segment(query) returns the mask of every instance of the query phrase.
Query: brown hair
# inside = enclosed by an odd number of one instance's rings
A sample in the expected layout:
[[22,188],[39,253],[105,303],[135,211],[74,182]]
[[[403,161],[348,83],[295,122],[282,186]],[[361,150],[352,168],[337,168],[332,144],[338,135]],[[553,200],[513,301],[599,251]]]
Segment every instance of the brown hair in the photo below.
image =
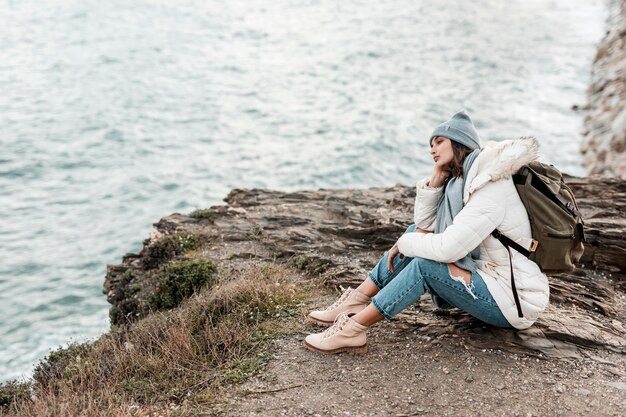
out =
[[468,154],[469,154],[473,151],[471,149],[465,146],[454,141],[451,141],[452,148],[453,152],[453,158],[448,166],[451,176],[460,178],[463,177],[463,163]]

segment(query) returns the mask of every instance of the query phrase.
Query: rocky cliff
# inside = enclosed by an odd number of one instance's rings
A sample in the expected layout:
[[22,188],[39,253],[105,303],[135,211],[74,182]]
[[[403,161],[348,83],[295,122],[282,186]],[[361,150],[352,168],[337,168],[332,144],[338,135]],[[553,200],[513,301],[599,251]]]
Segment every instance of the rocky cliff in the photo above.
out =
[[585,129],[582,150],[584,157],[584,162],[590,174],[598,174],[606,176],[616,176],[626,180],[626,0],[613,0],[610,7],[610,14],[607,33],[600,45],[592,67],[592,77],[588,92],[588,112],[585,118]]
[[[109,266],[104,290],[111,305],[111,318],[116,323],[125,323],[148,314],[158,284],[155,272],[160,264],[182,256],[165,247],[178,248],[171,242],[194,242],[194,255],[209,259],[219,269],[258,260],[288,264],[302,270],[311,277],[319,277],[332,285],[354,285],[360,282],[381,256],[396,240],[410,223],[415,192],[412,187],[397,186],[389,188],[373,188],[361,190],[323,190],[288,193],[265,190],[233,190],[225,199],[227,205],[215,206],[199,215],[172,214],[156,223],[152,237],[144,242],[144,248],[138,255],[128,254],[122,264]],[[551,278],[551,306],[533,328],[520,332],[494,330],[497,337],[472,337],[475,331],[482,331],[482,323],[458,311],[448,312],[435,311],[428,299],[421,300],[416,309],[405,313],[405,319],[415,324],[425,336],[436,337],[447,332],[469,336],[468,342],[490,347],[501,347],[508,345],[513,349],[536,349],[549,355],[560,356],[578,355],[586,349],[598,347],[621,352],[626,351],[625,327],[626,281],[626,243],[624,239],[626,203],[626,185],[621,180],[594,178],[569,178],[586,221],[586,250],[579,268],[573,273],[557,275]]]

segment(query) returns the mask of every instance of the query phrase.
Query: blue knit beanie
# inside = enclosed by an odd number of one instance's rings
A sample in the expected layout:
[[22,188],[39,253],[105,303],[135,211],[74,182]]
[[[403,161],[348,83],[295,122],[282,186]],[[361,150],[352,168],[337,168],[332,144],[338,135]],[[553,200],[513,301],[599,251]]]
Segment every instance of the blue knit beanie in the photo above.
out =
[[473,150],[480,148],[480,140],[477,132],[469,115],[463,110],[456,113],[447,121],[437,126],[431,135],[430,140],[431,145],[433,137],[441,136],[466,146]]

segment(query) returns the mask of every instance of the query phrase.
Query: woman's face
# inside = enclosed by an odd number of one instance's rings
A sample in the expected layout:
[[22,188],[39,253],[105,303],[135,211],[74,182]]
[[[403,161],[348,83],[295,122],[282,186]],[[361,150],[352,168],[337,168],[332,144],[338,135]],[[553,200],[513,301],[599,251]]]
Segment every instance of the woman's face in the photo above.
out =
[[444,168],[452,162],[454,156],[452,144],[451,140],[445,137],[437,136],[432,139],[431,144],[431,155],[437,167]]

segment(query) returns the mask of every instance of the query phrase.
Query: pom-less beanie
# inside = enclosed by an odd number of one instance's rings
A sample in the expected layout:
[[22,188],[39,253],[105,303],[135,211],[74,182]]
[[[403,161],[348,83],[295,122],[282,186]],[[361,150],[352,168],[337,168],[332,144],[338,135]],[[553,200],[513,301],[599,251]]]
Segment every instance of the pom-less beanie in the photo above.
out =
[[473,150],[480,148],[480,140],[470,116],[463,110],[456,113],[447,121],[436,127],[432,133],[430,139],[430,143],[432,143],[432,139],[437,136],[441,136],[466,146]]

